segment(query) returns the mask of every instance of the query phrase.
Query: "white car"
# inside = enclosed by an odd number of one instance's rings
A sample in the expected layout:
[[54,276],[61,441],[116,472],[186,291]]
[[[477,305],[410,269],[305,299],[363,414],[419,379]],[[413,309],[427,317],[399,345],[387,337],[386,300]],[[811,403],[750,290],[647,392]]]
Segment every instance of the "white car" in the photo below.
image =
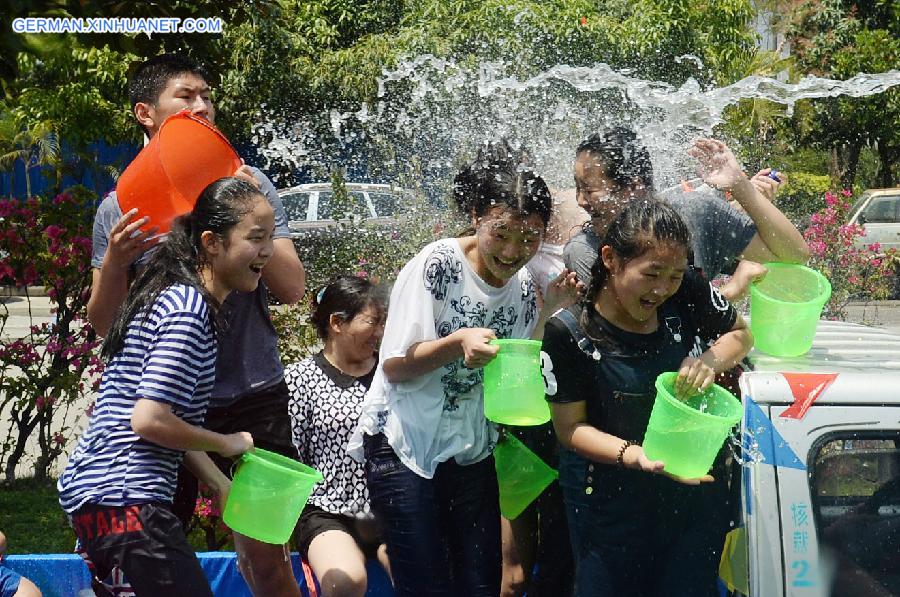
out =
[[[290,228],[294,236],[301,236],[307,233],[321,231],[336,223],[333,217],[333,189],[331,183],[310,183],[296,186],[278,191],[288,218]],[[399,215],[408,209],[414,198],[413,193],[400,187],[385,184],[347,183],[346,188],[352,200],[356,203],[357,213],[363,214],[365,221],[386,225],[393,223]]]
[[889,188],[887,189],[869,189],[864,192],[851,210],[848,223],[862,225],[865,230],[865,235],[857,240],[857,245],[866,246],[878,242],[883,250],[894,248],[900,250],[900,188]]

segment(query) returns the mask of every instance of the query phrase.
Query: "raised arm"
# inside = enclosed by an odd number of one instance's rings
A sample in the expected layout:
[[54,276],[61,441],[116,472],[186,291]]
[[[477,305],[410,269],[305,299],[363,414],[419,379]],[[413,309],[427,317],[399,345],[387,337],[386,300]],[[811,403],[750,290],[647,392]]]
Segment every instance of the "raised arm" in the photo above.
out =
[[[117,311],[127,296],[130,279],[130,269],[132,264],[145,252],[157,244],[161,237],[155,235],[158,229],[156,226],[145,231],[140,229],[150,220],[146,217],[135,219],[138,210],[132,209],[121,217],[110,230],[105,240],[107,244],[101,267],[92,269],[92,281],[91,294],[87,306],[87,315],[89,321],[99,335],[106,336],[115,318]],[[95,243],[98,240],[95,232]]]
[[793,263],[803,263],[809,259],[809,249],[800,232],[774,204],[760,192],[743,172],[731,150],[722,142],[712,139],[699,139],[688,153],[699,160],[701,167],[701,175],[705,182],[722,190],[731,192],[733,197],[753,221],[757,229],[757,233],[741,254],[740,258],[763,263],[769,261]]

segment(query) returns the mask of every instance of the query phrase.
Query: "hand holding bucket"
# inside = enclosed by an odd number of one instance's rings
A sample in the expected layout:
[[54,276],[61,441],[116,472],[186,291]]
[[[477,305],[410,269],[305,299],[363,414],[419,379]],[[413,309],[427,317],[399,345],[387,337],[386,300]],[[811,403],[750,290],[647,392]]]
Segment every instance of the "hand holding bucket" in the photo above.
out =
[[740,421],[742,414],[742,403],[725,389],[715,384],[686,401],[675,398],[674,392],[675,372],[667,372],[659,375],[655,383],[657,394],[643,442],[644,453],[649,459],[663,461],[665,473],[687,479],[695,479],[703,477],[708,473],[718,453],[733,427]]
[[256,448],[240,458],[223,515],[224,523],[234,531],[260,541],[279,545],[287,542],[315,485],[323,480],[322,475],[314,469],[287,457],[261,449]]
[[489,420],[499,423],[513,425],[537,425],[545,423],[550,420],[550,410],[545,398],[545,388],[542,374],[540,353],[541,341],[518,339],[492,340],[491,344],[498,345],[500,349],[495,358],[484,367],[484,403],[485,415]]
[[166,119],[159,131],[133,160],[119,178],[116,191],[119,204],[123,214],[136,207],[139,215],[149,217],[148,227],[156,226],[162,234],[168,232],[175,217],[191,211],[199,195],[206,186],[220,178],[233,175],[241,166],[241,160],[226,138],[207,120],[183,111]]

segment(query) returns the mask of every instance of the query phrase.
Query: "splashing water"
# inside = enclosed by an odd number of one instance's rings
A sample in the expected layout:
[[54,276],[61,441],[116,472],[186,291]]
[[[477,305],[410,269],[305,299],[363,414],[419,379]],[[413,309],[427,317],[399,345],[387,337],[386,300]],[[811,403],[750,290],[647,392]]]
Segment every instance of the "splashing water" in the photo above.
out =
[[[808,76],[793,84],[753,75],[726,87],[703,89],[694,78],[679,86],[637,78],[627,71],[600,64],[591,67],[555,66],[524,81],[508,75],[505,63],[485,62],[473,67],[427,55],[403,61],[395,69],[385,72],[378,85],[378,99],[374,105],[362,104],[357,111],[330,110],[302,119],[275,116],[263,109],[264,120],[254,128],[254,142],[259,145],[267,168],[278,174],[301,170],[301,175],[322,180],[327,169],[336,165],[347,167],[350,179],[422,183],[439,195],[444,194],[462,159],[467,158],[482,141],[503,136],[528,148],[535,168],[552,186],[571,187],[571,162],[576,145],[590,133],[622,123],[635,129],[651,153],[658,189],[694,175],[695,164],[685,151],[695,137],[712,134],[713,128],[723,122],[723,111],[743,99],[763,99],[785,105],[789,113],[799,100],[840,96],[862,97],[879,93],[900,84],[900,70],[877,74],[860,74],[844,82]],[[698,58],[687,55],[679,60],[700,63]]]

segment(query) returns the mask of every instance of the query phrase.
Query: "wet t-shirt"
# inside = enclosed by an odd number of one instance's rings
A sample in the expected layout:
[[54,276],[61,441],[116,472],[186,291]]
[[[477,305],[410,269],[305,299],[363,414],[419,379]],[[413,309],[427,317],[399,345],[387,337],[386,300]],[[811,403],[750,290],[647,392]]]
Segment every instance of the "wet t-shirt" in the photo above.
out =
[[[600,430],[631,441],[642,442],[656,394],[654,383],[660,373],[677,370],[685,356],[702,354],[704,344],[698,338],[716,338],[732,329],[737,316],[736,311],[721,294],[696,272],[689,269],[678,292],[658,308],[658,329],[648,335],[625,331],[605,319],[592,307],[574,306],[570,310],[581,331],[593,341],[585,345],[588,351],[581,349],[558,314],[547,323],[543,340],[544,366],[548,401],[556,403],[586,402],[587,422]],[[623,517],[641,516],[658,510],[660,496],[672,482],[660,476],[589,461],[571,451],[562,450],[560,456],[560,483],[566,491],[590,495],[592,500],[605,504],[597,514],[608,517],[608,524],[615,528]]]
[[[756,226],[746,214],[735,209],[714,190],[705,186],[693,191],[670,190],[661,198],[667,202],[679,213],[691,233],[691,242],[692,263],[709,279],[730,271],[732,265],[746,248],[757,231]],[[564,248],[564,258],[565,266],[575,271],[579,280],[589,285],[591,277],[590,271],[597,257],[601,240],[588,223],[579,233],[573,236]]]
[[[278,354],[276,331],[271,321],[268,305],[267,290],[262,282],[254,292],[231,292],[225,301],[221,313],[227,325],[220,333],[215,386],[210,401],[210,407],[223,407],[232,403],[244,394],[256,392],[274,385],[283,380],[283,367]],[[108,247],[110,230],[123,215],[116,194],[113,190],[103,200],[98,208],[93,225],[93,250],[91,264],[92,268],[101,268]],[[260,190],[272,206],[275,216],[274,239],[291,237],[282,202],[273,184],[259,169],[251,168],[254,175],[260,182]],[[151,252],[147,251],[132,264],[133,270],[144,265]]]

